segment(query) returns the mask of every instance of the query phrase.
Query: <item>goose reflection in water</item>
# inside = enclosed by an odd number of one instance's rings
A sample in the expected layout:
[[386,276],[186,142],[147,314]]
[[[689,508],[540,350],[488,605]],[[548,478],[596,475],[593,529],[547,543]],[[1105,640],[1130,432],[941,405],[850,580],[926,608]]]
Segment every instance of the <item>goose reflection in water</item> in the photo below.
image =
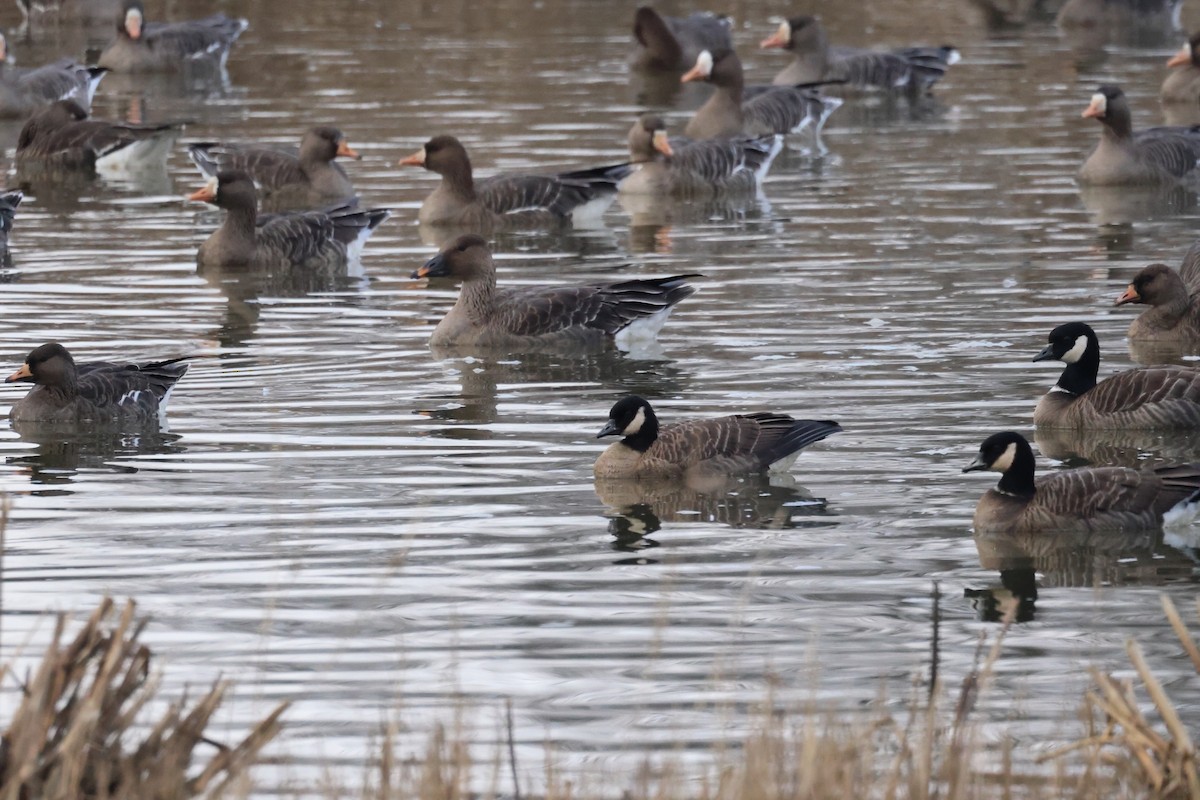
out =
[[1140,469],[1158,465],[1195,461],[1200,452],[1200,431],[1110,430],[1086,430],[1039,428],[1035,432],[1035,441],[1041,453],[1048,458],[1063,462],[1068,467],[1089,466],[1122,466]]
[[[65,486],[75,483],[82,472],[135,473],[138,467],[123,462],[127,459],[186,452],[186,447],[179,444],[181,436],[163,430],[125,431],[93,428],[90,424],[60,424],[15,424],[14,428],[24,443],[36,445],[34,453],[7,457],[5,464],[28,474],[32,484],[47,487],[58,487],[50,493],[60,493]],[[43,495],[49,489],[33,492]]]

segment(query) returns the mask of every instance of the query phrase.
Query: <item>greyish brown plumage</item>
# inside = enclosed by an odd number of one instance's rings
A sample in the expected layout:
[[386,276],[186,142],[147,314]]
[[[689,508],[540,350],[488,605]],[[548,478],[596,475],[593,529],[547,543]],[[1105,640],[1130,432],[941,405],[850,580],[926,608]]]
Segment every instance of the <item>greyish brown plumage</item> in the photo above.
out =
[[797,16],[781,22],[777,32],[760,43],[761,48],[783,48],[795,55],[792,63],[777,74],[773,81],[774,85],[791,85],[836,79],[856,88],[874,88],[917,95],[927,92],[959,58],[959,52],[951,46],[931,47],[910,47],[888,52],[842,47],[830,47],[824,27],[818,18],[811,16]]
[[1179,53],[1168,60],[1167,64],[1172,70],[1164,80],[1160,90],[1160,99],[1165,104],[1185,105],[1195,108],[1200,106],[1200,32],[1192,34]]
[[179,359],[141,364],[124,364],[101,362],[75,363],[68,351],[59,343],[49,343],[33,349],[23,366],[6,379],[6,383],[29,382],[36,384],[24,397],[13,404],[9,419],[14,423],[134,422],[149,423],[158,421],[160,411],[164,410],[172,388],[188,369],[188,365]]
[[343,133],[335,127],[321,126],[308,130],[302,138],[299,149],[222,143],[196,143],[188,147],[189,157],[204,176],[211,179],[224,170],[240,170],[249,174],[258,186],[260,208],[265,211],[278,211],[318,209],[355,196],[354,188],[345,172],[334,160],[340,156],[356,159],[361,158],[349,145]]
[[46,173],[79,173],[94,176],[98,170],[130,170],[163,163],[182,125],[178,123],[136,125],[91,118],[83,107],[73,100],[61,100],[38,111],[26,122],[19,135],[16,152],[16,170],[23,175]]
[[223,224],[198,248],[197,261],[202,266],[274,265],[337,268],[358,257],[366,241],[377,226],[390,215],[390,209],[360,209],[354,199],[321,211],[291,212],[258,216],[254,182],[244,171],[221,171],[202,188],[188,196],[189,200],[211,203],[227,212]]
[[817,139],[828,116],[842,104],[841,99],[822,96],[812,88],[789,86],[758,87],[748,98],[741,62],[734,50],[728,49],[716,51],[702,51],[690,71],[681,76],[682,83],[702,80],[713,84],[716,90],[705,104],[698,109],[686,127],[685,134],[692,139],[732,139],[777,134],[783,135],[812,126]]
[[14,222],[16,210],[23,199],[23,193],[17,189],[12,191],[4,191],[0,196],[0,252],[6,252],[8,248],[8,242]]
[[683,71],[691,67],[700,51],[732,47],[731,22],[729,18],[708,12],[695,12],[687,17],[674,17],[660,14],[652,7],[642,6],[635,10],[633,33],[638,46],[634,61],[635,68],[646,70]]
[[1102,125],[1100,142],[1085,161],[1078,174],[1079,183],[1098,185],[1142,185],[1174,182],[1192,175],[1200,158],[1200,127],[1157,127],[1134,132],[1128,102],[1122,90],[1115,85],[1101,85],[1093,96],[1090,105],[1081,115],[1086,118],[1096,118]]
[[7,44],[4,36],[0,33],[0,117],[25,117],[37,109],[56,101],[64,99],[73,99],[85,108],[89,108],[96,89],[108,70],[101,67],[87,67],[67,57],[38,67],[20,67],[7,63]]
[[611,409],[608,422],[596,437],[622,436],[622,440],[609,446],[595,461],[594,473],[597,478],[682,478],[713,474],[788,470],[803,448],[842,430],[836,422],[793,419],[788,415],[766,412],[687,421],[661,426],[650,404],[641,397],[631,395],[617,402]]
[[1037,361],[1056,359],[1067,364],[1055,386],[1039,400],[1034,413],[1036,426],[1084,429],[1169,429],[1200,428],[1200,370],[1176,366],[1158,366],[1133,369],[1115,374],[1097,383],[1100,359],[1098,339],[1090,326],[1078,321],[1058,326],[1048,335],[1049,344],[1032,360]]
[[494,264],[484,239],[476,235],[465,235],[458,238],[413,273],[413,277],[450,277],[462,282],[458,301],[434,329],[430,342],[435,347],[467,346],[497,348],[514,348],[548,346],[590,347],[603,346],[616,338],[618,345],[653,337],[669,315],[674,305],[696,291],[684,281],[698,275],[683,275],[654,279],[637,279],[613,284],[569,287],[538,286],[498,289]]
[[997,487],[984,494],[976,508],[973,523],[976,535],[1042,533],[1102,533],[1156,528],[1180,515],[1181,520],[1195,513],[1200,489],[1200,464],[1185,464],[1138,470],[1124,467],[1103,467],[1062,470],[1035,479],[1035,460],[1028,442],[1018,433],[1003,432],[991,436],[981,444],[979,455],[962,472],[989,470],[1003,473]]
[[598,217],[615,198],[617,183],[631,171],[629,164],[624,164],[552,175],[502,175],[476,180],[465,148],[454,136],[440,135],[430,140],[419,150],[400,161],[400,165],[421,166],[442,176],[441,183],[424,201],[418,214],[419,222],[429,225],[450,225],[485,232],[496,228],[558,225],[577,217]]
[[1140,304],[1150,306],[1132,322],[1127,336],[1133,341],[1189,344],[1200,342],[1200,241],[1189,249],[1178,272],[1163,264],[1150,264],[1136,274],[1127,288],[1115,301],[1115,305]]
[[98,65],[117,72],[179,72],[194,69],[210,69],[224,67],[231,46],[248,26],[246,19],[234,19],[218,14],[203,19],[166,23],[145,22],[142,0],[127,0],[117,20],[117,36],[100,55]]

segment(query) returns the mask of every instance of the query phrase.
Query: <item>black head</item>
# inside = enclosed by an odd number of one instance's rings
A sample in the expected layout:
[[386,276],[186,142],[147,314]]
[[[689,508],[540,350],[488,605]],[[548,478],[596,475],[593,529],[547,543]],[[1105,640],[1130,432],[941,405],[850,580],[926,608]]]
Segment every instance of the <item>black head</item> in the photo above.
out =
[[429,277],[449,277],[465,281],[494,274],[492,256],[486,240],[481,236],[474,234],[466,234],[455,239],[434,257],[411,274],[412,278]]
[[1071,322],[1059,326],[1052,330],[1048,337],[1048,344],[1032,361],[1058,360],[1068,364],[1075,364],[1087,355],[1099,358],[1099,345],[1096,335],[1091,327],[1081,322]]
[[657,437],[658,425],[655,413],[649,403],[640,396],[630,395],[618,401],[610,410],[608,422],[597,435],[597,438],[618,435],[624,437],[625,443],[644,451]]
[[984,471],[988,470],[1006,473],[1014,466],[1018,452],[1022,450],[1031,451],[1029,444],[1023,436],[1015,432],[1007,431],[989,436],[980,446],[978,456],[961,471],[965,472]]
[[57,343],[47,343],[36,348],[27,355],[24,365],[6,379],[5,383],[28,382],[40,384],[58,384],[66,382],[74,375],[75,369],[74,361],[65,347]]

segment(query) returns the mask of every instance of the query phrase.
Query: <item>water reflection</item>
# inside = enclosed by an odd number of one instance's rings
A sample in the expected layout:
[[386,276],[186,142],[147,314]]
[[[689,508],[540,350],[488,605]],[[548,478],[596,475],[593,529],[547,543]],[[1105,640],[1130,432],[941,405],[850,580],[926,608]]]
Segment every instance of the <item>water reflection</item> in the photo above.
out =
[[1031,567],[1016,567],[999,570],[1000,583],[981,589],[966,588],[963,595],[969,599],[979,619],[986,622],[1000,622],[1011,616],[1017,622],[1029,622],[1035,618],[1038,595],[1036,571]]
[[1123,186],[1079,185],[1079,193],[1083,204],[1090,214],[1094,224],[1098,226],[1125,226],[1138,222],[1189,213],[1195,209],[1197,204],[1197,195],[1182,184],[1169,184],[1157,186]]
[[121,431],[94,427],[90,423],[73,425],[61,424],[13,424],[22,441],[36,446],[35,453],[7,457],[6,464],[27,475],[32,484],[58,490],[75,483],[81,471],[103,471],[115,473],[134,473],[139,469],[127,463],[113,463],[133,457],[183,453],[187,449],[178,443],[182,436],[163,430]]
[[1140,468],[1153,465],[1190,462],[1200,459],[1200,432],[1193,431],[1117,430],[1085,430],[1038,428],[1035,433],[1035,440],[1038,448],[1044,456],[1060,461],[1071,467],[1092,465],[1133,467]]

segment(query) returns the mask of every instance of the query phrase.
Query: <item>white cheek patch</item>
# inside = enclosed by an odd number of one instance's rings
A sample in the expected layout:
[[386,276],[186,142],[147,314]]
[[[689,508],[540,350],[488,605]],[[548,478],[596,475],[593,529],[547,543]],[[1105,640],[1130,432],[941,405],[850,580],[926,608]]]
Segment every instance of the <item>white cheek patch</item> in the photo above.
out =
[[1088,340],[1086,336],[1080,335],[1076,340],[1071,349],[1064,353],[1060,360],[1066,363],[1071,364],[1077,363],[1083,355],[1087,348]]
[[711,76],[713,65],[713,59],[712,55],[709,51],[705,50],[699,54],[696,63],[696,69],[705,77]]
[[1107,110],[1107,99],[1105,95],[1101,93],[1094,93],[1091,99],[1091,108],[1103,115]]
[[641,429],[645,421],[645,416],[644,409],[639,408],[634,418],[622,431],[622,435],[627,436],[631,436],[637,434]]
[[1015,442],[1011,442],[1005,450],[993,463],[990,470],[1003,473],[1008,471],[1011,467],[1015,458],[1017,446]]

